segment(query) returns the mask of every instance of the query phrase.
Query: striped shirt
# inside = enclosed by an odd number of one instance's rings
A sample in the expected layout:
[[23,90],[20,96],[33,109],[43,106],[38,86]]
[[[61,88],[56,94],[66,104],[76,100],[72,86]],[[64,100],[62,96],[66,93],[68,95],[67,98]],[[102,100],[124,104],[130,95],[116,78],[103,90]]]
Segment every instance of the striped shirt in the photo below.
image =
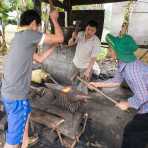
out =
[[119,61],[118,68],[117,72],[114,78],[108,80],[107,82],[118,83],[122,84],[120,83],[124,80],[125,80],[130,88],[134,94],[133,96],[128,99],[129,106],[138,110],[138,113],[148,113],[148,65],[141,62],[142,61],[137,60],[135,61],[130,63],[126,63],[120,62]]

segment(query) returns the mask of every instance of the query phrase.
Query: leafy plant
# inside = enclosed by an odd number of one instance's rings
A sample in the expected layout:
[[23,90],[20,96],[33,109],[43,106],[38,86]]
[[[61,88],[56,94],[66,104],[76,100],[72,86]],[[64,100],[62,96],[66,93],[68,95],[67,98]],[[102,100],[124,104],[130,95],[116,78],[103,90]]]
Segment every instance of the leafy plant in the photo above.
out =
[[9,0],[11,6],[13,10],[17,10],[24,11],[27,9],[33,9],[34,8],[34,4],[32,0]]

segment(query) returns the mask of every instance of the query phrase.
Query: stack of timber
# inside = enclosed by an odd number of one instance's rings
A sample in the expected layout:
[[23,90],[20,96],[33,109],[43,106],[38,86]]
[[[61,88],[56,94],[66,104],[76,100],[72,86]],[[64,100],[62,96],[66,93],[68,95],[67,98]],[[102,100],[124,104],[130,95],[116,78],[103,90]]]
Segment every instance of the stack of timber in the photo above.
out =
[[[62,145],[68,148],[74,148],[75,146],[78,142],[80,137],[84,131],[86,125],[87,117],[89,117],[83,114],[85,113],[80,112],[76,109],[75,112],[70,112],[72,111],[66,108],[64,110],[63,106],[55,105],[55,101],[59,96],[59,100],[61,95],[68,98],[71,101],[75,103],[78,101],[82,101],[83,99],[80,99],[81,94],[82,98],[88,97],[84,95],[83,96],[80,92],[73,92],[72,89],[68,92],[65,93],[62,91],[64,87],[57,85],[50,84],[44,91],[42,88],[31,88],[41,93],[41,91],[47,92],[42,97],[38,97],[31,99],[33,110],[33,111],[31,115],[31,120],[36,123],[42,124],[56,132],[60,140],[61,144]],[[34,90],[30,91],[33,92],[33,91]]]

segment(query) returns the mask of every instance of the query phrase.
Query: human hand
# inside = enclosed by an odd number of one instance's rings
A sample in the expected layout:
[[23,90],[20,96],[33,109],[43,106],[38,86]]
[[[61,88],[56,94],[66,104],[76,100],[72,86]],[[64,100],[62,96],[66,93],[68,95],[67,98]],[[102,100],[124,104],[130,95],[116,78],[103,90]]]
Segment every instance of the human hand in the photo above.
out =
[[125,111],[126,110],[129,108],[128,101],[122,101],[118,103],[117,102],[116,107],[120,108],[120,109]]
[[72,39],[74,39],[74,41],[77,37],[78,32],[77,34],[77,32],[73,32],[72,35]]
[[84,73],[84,79],[88,81],[90,80],[91,71],[88,69],[86,69]]
[[56,22],[59,16],[59,14],[57,10],[53,10],[50,14],[50,17],[52,21],[56,20]]
[[94,87],[98,88],[97,87],[97,86],[96,82],[91,82],[88,84],[88,88],[92,90],[94,90]]

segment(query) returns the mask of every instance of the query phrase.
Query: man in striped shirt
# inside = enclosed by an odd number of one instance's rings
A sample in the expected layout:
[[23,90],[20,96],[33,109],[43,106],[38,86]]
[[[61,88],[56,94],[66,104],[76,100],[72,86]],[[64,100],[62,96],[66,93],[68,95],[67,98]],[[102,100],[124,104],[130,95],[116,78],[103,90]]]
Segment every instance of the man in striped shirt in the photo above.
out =
[[132,97],[128,98],[128,100],[126,101],[121,101],[115,105],[118,107],[122,110],[126,110],[129,108],[133,108],[137,110],[137,113],[133,119],[133,120],[128,123],[125,128],[123,137],[122,148],[145,148],[146,144],[148,144],[148,65],[147,65],[136,59],[134,53],[137,49],[138,48],[132,37],[126,34],[125,33],[127,29],[127,24],[123,24],[121,33],[123,32],[120,37],[115,37],[111,35],[107,35],[107,41],[114,51],[113,52],[118,61],[118,69],[116,74],[115,77],[104,82],[92,82],[91,81],[90,86],[92,85],[96,87],[115,87],[120,85],[123,80],[125,80],[130,88],[134,94]]

